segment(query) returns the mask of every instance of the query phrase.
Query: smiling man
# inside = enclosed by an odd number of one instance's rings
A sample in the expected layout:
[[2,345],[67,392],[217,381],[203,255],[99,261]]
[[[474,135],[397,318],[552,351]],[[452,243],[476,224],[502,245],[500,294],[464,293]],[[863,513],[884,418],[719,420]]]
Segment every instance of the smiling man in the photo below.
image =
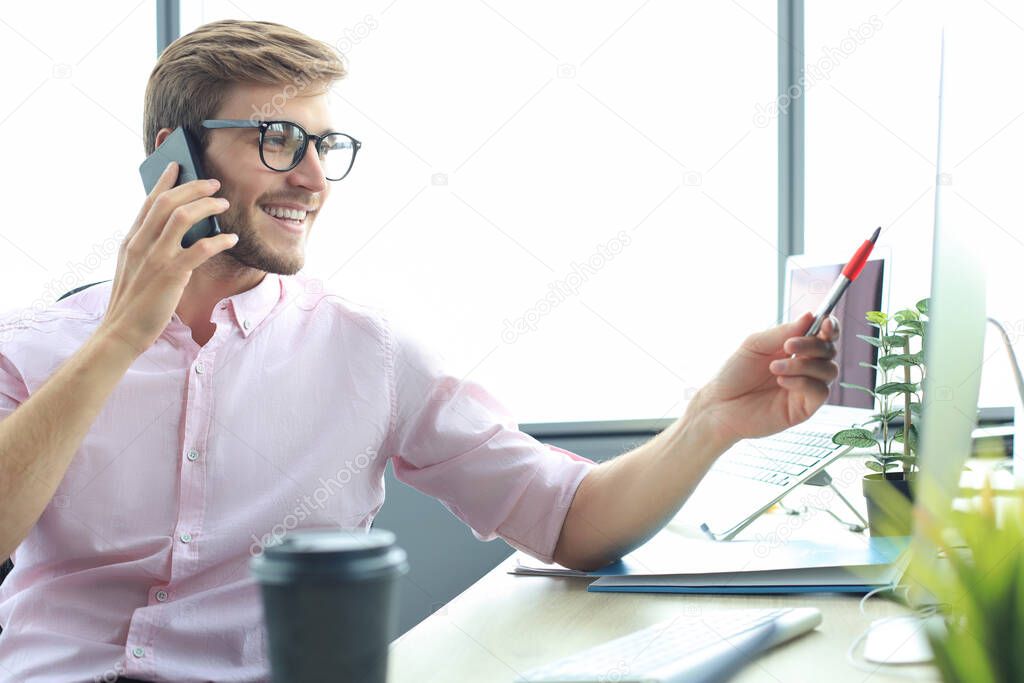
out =
[[[301,272],[313,225],[331,193],[343,190],[360,144],[330,118],[327,89],[346,72],[335,50],[283,25],[222,20],[203,26],[168,46],[152,72],[145,98],[145,148],[149,154],[179,125],[197,137],[210,179],[173,186],[178,170],[171,164],[145,201],[120,250],[115,278],[58,300],[43,315],[21,310],[0,321],[0,556],[11,557],[14,567],[0,588],[0,681],[266,681],[269,675],[259,590],[249,571],[249,560],[290,528],[329,526],[365,532],[384,503],[384,467],[391,461],[397,478],[438,499],[482,540],[502,539],[536,558],[586,570],[614,560],[651,536],[672,517],[716,458],[738,439],[774,433],[805,420],[823,403],[837,372],[832,321],[815,337],[802,337],[811,317],[752,334],[674,424],[643,446],[601,465],[528,437],[498,400],[477,383],[458,377],[431,351],[382,313],[345,300]],[[224,233],[182,249],[180,240],[191,224],[216,214]]]
[[[176,311],[201,346],[214,334],[210,315],[217,300],[255,287],[267,273],[293,275],[303,268],[306,245],[320,208],[328,199],[334,181],[344,178],[354,162],[359,143],[346,134],[332,132],[327,87],[346,74],[341,62],[332,62],[329,48],[312,45],[292,47],[307,53],[290,56],[293,61],[275,61],[273,40],[261,41],[258,34],[244,41],[239,25],[217,45],[208,48],[206,68],[218,67],[227,73],[202,73],[203,60],[182,54],[195,40],[217,41],[217,26],[209,25],[170,46],[153,72],[147,92],[146,131],[154,137],[150,153],[174,130],[166,124],[189,125],[202,144],[206,174],[222,182],[217,196],[227,199],[231,206],[217,218],[223,232],[237,234],[240,240],[229,252],[213,257],[194,272]],[[292,83],[300,77],[304,85],[301,91]],[[310,74],[325,80],[309,82]]]

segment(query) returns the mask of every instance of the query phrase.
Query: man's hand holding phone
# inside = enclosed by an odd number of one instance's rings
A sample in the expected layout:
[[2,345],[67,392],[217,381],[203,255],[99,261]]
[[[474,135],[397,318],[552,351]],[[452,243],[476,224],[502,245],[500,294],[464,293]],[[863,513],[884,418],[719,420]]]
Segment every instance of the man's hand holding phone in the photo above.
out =
[[238,239],[237,235],[224,233],[201,239],[187,249],[180,246],[185,233],[200,220],[224,212],[230,206],[226,199],[211,196],[220,188],[218,180],[194,180],[175,187],[180,166],[171,161],[147,197],[127,236],[121,245],[109,305],[99,329],[113,335],[140,355],[152,345],[168,324],[182,296],[193,270],[213,256],[234,246]]

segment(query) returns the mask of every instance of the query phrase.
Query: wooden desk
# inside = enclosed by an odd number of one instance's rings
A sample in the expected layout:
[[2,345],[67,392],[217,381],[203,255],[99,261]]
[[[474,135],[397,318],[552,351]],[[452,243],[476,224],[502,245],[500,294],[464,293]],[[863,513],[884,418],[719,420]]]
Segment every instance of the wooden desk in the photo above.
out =
[[[625,593],[587,593],[588,578],[514,576],[507,574],[516,561],[512,555],[460,595],[391,644],[389,676],[390,683],[449,683],[465,681],[509,683],[531,668],[680,614],[697,615],[706,610],[746,607],[813,606],[821,610],[824,622],[817,629],[756,659],[734,679],[738,683],[858,682],[883,683],[908,679],[864,670],[847,663],[847,650],[873,619],[907,612],[895,603],[874,597],[866,603],[864,617],[858,607],[860,596],[829,594],[761,596],[727,596]],[[796,518],[774,510],[757,521],[740,537],[780,543],[787,538],[829,538],[841,543],[864,543],[864,536],[847,531],[823,512],[812,511]],[[863,497],[855,492],[863,466],[860,459],[839,462],[828,469],[851,502],[863,505]],[[812,502],[848,518],[830,491],[805,487]],[[921,666],[906,670],[925,680],[939,680],[933,669]]]

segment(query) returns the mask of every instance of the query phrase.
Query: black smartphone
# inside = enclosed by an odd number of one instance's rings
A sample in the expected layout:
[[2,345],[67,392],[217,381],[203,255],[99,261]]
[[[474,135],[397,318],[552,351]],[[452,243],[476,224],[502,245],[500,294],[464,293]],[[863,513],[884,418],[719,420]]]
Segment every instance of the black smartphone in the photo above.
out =
[[[193,180],[206,178],[201,162],[201,156],[198,152],[200,148],[194,137],[185,129],[178,126],[140,166],[140,172],[147,195],[151,191],[169,163],[173,161],[178,163],[179,171],[176,186]],[[182,248],[188,248],[200,239],[221,234],[217,216],[213,215],[205,218],[191,227],[182,238]]]

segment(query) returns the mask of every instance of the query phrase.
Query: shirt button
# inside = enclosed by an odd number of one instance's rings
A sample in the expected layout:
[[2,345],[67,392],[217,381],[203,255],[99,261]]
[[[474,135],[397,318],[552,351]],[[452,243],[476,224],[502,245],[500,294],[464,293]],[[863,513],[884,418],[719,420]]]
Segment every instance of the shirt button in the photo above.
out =
[[188,451],[186,456],[189,461],[196,461],[200,456],[199,452],[195,448]]
[[246,318],[243,322],[243,328],[247,330],[249,330],[252,326],[251,322],[247,319]]
[[227,303],[224,303],[220,305],[221,310],[222,309],[227,309],[228,305]]
[[144,656],[145,652],[143,648],[139,647],[132,648],[132,653],[136,658],[140,658]]
[[163,590],[160,590],[155,593],[155,597],[157,601],[161,602],[165,602],[168,598],[167,592]]
[[202,375],[205,371],[205,367],[203,362],[201,361],[200,361],[196,363],[195,369],[196,373]]
[[192,535],[190,533],[186,532],[186,533],[181,534],[179,538],[184,543],[190,543],[192,539]]

